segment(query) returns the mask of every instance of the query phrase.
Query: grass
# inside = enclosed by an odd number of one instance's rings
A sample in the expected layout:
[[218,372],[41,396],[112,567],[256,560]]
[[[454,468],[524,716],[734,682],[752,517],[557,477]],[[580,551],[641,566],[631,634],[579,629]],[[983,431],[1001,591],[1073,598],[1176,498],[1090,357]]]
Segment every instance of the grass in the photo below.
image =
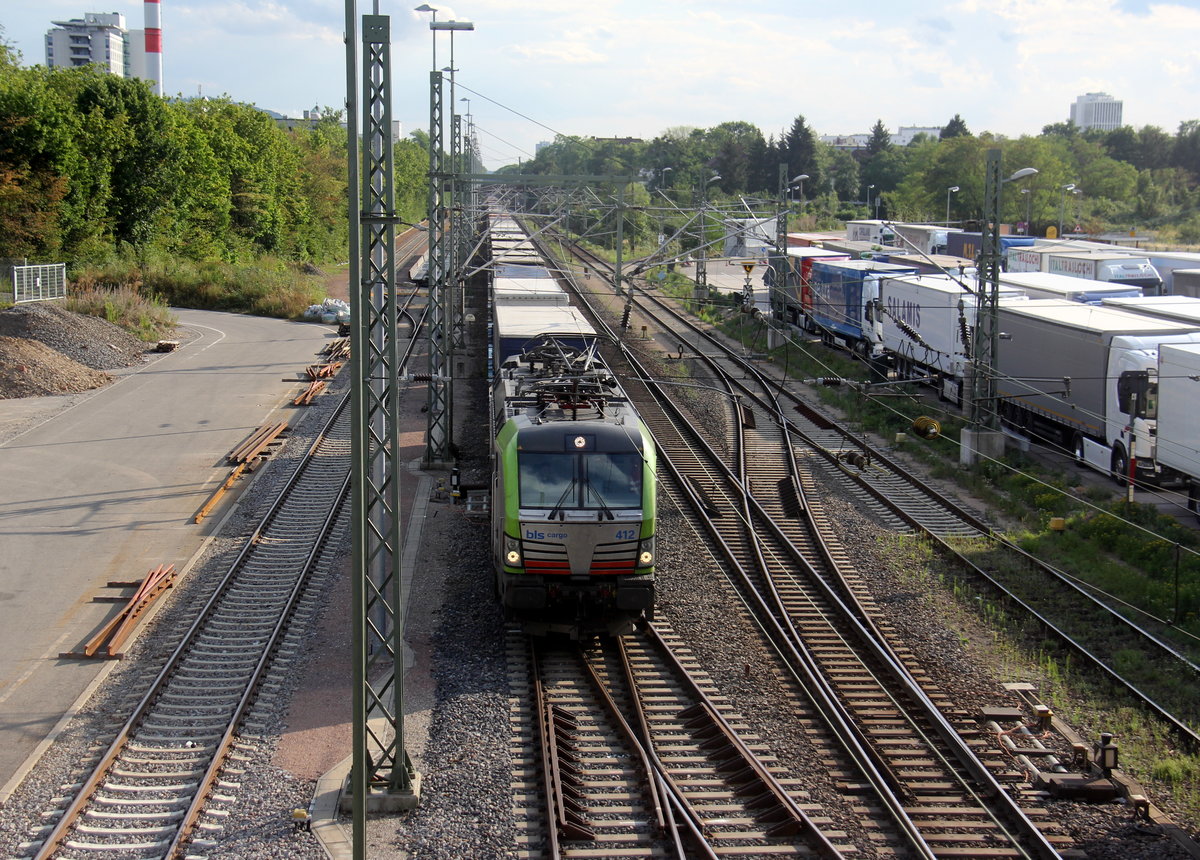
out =
[[141,260],[118,259],[101,265],[87,267],[73,274],[73,287],[80,291],[94,290],[107,291],[129,290],[137,294],[152,296],[166,304],[181,307],[231,312],[298,320],[309,306],[321,301],[326,293],[320,276],[306,274],[293,264],[265,256],[250,264],[236,264],[212,261],[200,262],[162,257]]
[[93,285],[81,287],[75,284],[68,293],[65,307],[73,312],[100,317],[131,332],[144,341],[157,341],[176,327],[177,319],[157,296],[145,293],[128,286],[109,289]]

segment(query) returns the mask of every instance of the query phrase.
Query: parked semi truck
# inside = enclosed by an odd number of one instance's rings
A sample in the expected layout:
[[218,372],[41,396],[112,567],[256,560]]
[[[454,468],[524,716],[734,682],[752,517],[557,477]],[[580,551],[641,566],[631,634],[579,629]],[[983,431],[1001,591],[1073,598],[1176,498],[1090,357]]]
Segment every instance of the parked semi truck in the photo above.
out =
[[787,276],[783,291],[784,309],[787,321],[794,325],[802,325],[805,318],[813,309],[813,300],[811,286],[812,265],[819,261],[829,262],[850,259],[848,254],[814,246],[805,247],[788,247],[787,252]]
[[1000,283],[1024,290],[1030,299],[1061,299],[1097,305],[1110,298],[1139,298],[1143,296],[1142,287],[1119,283],[1093,281],[1046,272],[1007,272],[1000,275]]
[[1161,471],[1153,456],[1156,422],[1158,350],[1164,344],[1200,344],[1200,327],[1101,306],[1056,300],[1033,300],[1023,303],[1001,304],[998,310],[1002,338],[999,343],[996,386],[1000,416],[1007,426],[1071,450],[1077,461],[1112,474],[1120,482],[1134,463],[1139,480],[1157,480]]
[[[903,379],[919,379],[936,389],[941,398],[960,404],[964,388],[964,379],[970,356],[963,340],[964,333],[969,338],[976,324],[976,279],[972,276],[962,278],[942,273],[884,277],[879,284],[879,300],[883,310],[881,330],[884,350],[890,355],[897,377]],[[998,299],[1002,303],[1028,301],[1022,290],[1001,285]]]
[[820,333],[824,342],[831,344],[838,343],[850,350],[870,357],[882,354],[881,319],[874,302],[879,298],[879,282],[883,277],[917,273],[915,268],[868,260],[845,260],[830,262],[815,261],[811,268],[812,309],[807,312],[807,329]]
[[939,254],[947,254],[948,240],[948,235],[953,232],[957,232],[957,228],[950,228],[943,226],[893,223],[890,224],[898,239],[895,243],[904,249],[906,253]]
[[[1171,295],[1167,296],[1148,296],[1129,298],[1105,298],[1102,303],[1105,306],[1189,324],[1200,327],[1200,298],[1187,296]],[[1200,402],[1197,403],[1198,418],[1200,416]]]
[[[947,248],[945,254],[976,260],[982,251],[982,234],[978,232],[954,231],[947,234]],[[1003,235],[998,237],[998,244],[1002,258],[1011,247],[1029,247],[1035,244],[1035,237]]]
[[1011,247],[1007,253],[1005,269],[1008,273],[1034,272],[1038,271],[1091,280],[1124,284],[1133,287],[1141,287],[1144,294],[1154,295],[1161,291],[1162,279],[1146,257],[1135,256],[1119,251],[1095,249],[1083,250],[1064,250],[1057,245],[1037,245],[1029,247]]
[[1177,269],[1173,271],[1172,290],[1172,295],[1183,296],[1200,297],[1200,268],[1194,269]]
[[889,223],[878,219],[849,221],[846,225],[846,239],[853,241],[863,241],[881,245],[894,246],[899,245],[894,231]]
[[1154,455],[1163,477],[1182,480],[1188,489],[1188,506],[1200,519],[1200,424],[1197,407],[1200,402],[1200,344],[1163,344],[1159,351],[1157,421]]

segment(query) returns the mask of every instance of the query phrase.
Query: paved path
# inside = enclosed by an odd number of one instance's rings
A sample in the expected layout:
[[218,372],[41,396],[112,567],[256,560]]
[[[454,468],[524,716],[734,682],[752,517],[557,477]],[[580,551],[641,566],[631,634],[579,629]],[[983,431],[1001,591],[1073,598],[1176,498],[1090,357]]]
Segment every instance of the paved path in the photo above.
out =
[[184,566],[221,519],[221,508],[201,524],[192,524],[193,515],[228,472],[223,457],[261,423],[289,420],[290,400],[300,388],[283,380],[297,377],[334,333],[330,327],[221,313],[178,310],[181,326],[193,335],[178,351],[157,357],[89,395],[0,402],[0,606],[0,788],[6,785],[31,753],[103,668],[102,663],[58,659],[59,653],[78,649],[115,610],[113,605],[91,602],[109,580],[139,579],[161,562]]

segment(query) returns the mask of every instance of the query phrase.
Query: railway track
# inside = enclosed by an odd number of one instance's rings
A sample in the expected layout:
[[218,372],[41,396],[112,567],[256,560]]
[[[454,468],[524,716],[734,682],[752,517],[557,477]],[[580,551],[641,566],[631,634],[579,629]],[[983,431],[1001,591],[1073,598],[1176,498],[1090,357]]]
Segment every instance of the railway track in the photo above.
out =
[[802,780],[782,775],[775,760],[671,634],[648,625],[630,636],[562,647],[510,639],[510,684],[529,693],[518,697],[518,721],[526,730],[515,737],[514,757],[522,764],[515,791],[524,798],[524,840],[532,856],[541,847],[541,856],[627,857],[631,856],[714,857],[732,854],[758,857],[812,855],[837,858],[853,848],[842,833],[832,831],[817,805],[807,802]]
[[[979,515],[942,496],[853,432],[822,415],[754,361],[650,291],[635,290],[626,293],[626,301],[655,332],[655,336],[679,344],[681,364],[687,350],[689,372],[711,381],[726,373],[731,379],[730,394],[737,394],[743,404],[756,402],[777,421],[785,421],[800,442],[795,451],[805,486],[812,489],[818,471],[832,477],[884,526],[897,531],[910,530],[927,538],[942,553],[973,573],[984,587],[1032,617],[1086,663],[1124,689],[1170,727],[1186,747],[1200,751],[1200,734],[1192,727],[1200,717],[1192,701],[1177,692],[1192,688],[1200,676],[1200,665],[1172,639],[1177,631],[1150,618],[1138,623],[1124,613],[1129,607],[1112,606],[1069,574],[1041,561],[996,533]],[[1131,651],[1144,654],[1156,665],[1156,672],[1143,672],[1133,679],[1116,670],[1114,656]],[[976,560],[982,546],[1013,569],[1002,579]],[[588,265],[603,272],[605,262],[588,254]],[[776,397],[784,405],[780,409],[770,404]]]
[[[714,446],[673,403],[674,398],[627,354],[639,384],[625,384],[661,448],[659,463],[673,475],[675,489],[720,558],[793,679],[797,699],[808,701],[836,739],[839,755],[837,767],[869,785],[880,818],[891,828],[889,838],[916,856],[1056,856],[1055,844],[1071,843],[1062,833],[1042,833],[996,779],[1019,780],[998,756],[985,767],[959,732],[971,729],[935,689],[923,689],[920,668],[893,649],[862,584],[835,545],[822,540],[820,523],[809,516],[819,502],[804,496],[794,450],[799,441],[771,391],[753,392],[712,360],[710,383],[697,386],[722,392],[729,407],[728,436]],[[942,712],[958,717],[958,725],[951,725]]]
[[214,844],[206,835],[221,829],[221,804],[237,785],[221,783],[221,774],[232,753],[239,729],[282,643],[291,617],[303,603],[305,588],[314,571],[332,562],[323,552],[344,528],[349,477],[351,416],[345,400],[301,462],[276,501],[116,736],[32,853],[36,858],[101,856],[158,857],[195,856]]

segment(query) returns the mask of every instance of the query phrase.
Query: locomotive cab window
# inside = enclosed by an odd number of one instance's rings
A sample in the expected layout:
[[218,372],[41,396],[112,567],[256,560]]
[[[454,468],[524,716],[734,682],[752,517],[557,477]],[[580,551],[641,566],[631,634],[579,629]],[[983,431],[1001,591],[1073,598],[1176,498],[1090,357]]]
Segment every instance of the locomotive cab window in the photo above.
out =
[[519,491],[521,508],[605,510],[642,508],[642,459],[639,453],[609,453],[592,451],[583,453],[521,452],[519,456]]

